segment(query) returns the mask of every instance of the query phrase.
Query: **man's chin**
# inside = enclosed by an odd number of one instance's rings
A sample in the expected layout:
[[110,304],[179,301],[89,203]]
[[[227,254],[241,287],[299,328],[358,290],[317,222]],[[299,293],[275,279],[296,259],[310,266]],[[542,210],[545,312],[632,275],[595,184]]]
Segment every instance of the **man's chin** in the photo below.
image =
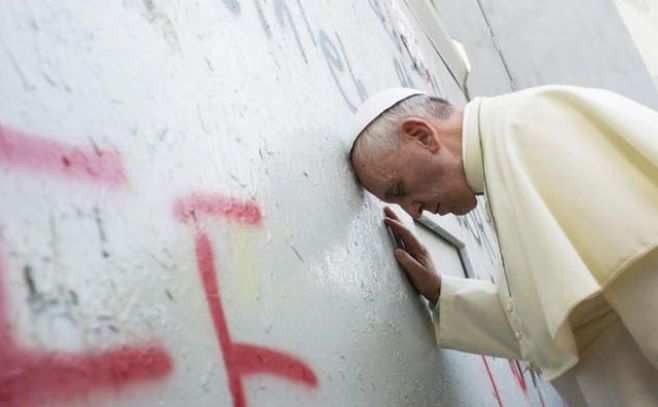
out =
[[459,208],[455,208],[452,212],[453,214],[458,216],[465,215],[472,211],[477,206],[473,206],[471,207]]

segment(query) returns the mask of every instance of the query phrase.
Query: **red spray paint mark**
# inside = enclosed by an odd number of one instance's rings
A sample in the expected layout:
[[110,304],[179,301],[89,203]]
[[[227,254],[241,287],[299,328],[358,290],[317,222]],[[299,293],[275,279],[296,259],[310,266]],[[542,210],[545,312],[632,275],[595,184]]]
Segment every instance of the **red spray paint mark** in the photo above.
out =
[[[271,349],[232,341],[230,334],[220,295],[212,245],[207,234],[197,229],[195,243],[197,263],[219,343],[222,353],[234,407],[246,407],[247,405],[242,383],[242,378],[247,375],[270,374],[311,387],[316,387],[318,382],[314,372],[302,361],[291,355]],[[175,206],[175,216],[184,222],[192,218],[197,221],[200,214],[216,217],[223,217],[251,224],[259,224],[261,220],[259,208],[254,204],[213,196],[195,196],[179,200]]]
[[[80,353],[62,352],[40,352],[21,348],[12,338],[5,300],[6,296],[3,284],[5,261],[0,252],[0,405],[4,407],[33,407],[41,404],[65,401],[88,396],[91,392],[112,390],[130,383],[142,382],[161,378],[172,371],[172,362],[167,352],[154,343],[148,343],[138,347],[128,346],[106,351],[92,351]],[[4,248],[0,239],[0,251]]]
[[187,222],[191,220],[196,221],[205,216],[220,218],[224,218],[252,225],[256,225],[260,224],[262,217],[258,206],[251,202],[244,202],[232,198],[228,198],[218,195],[202,195],[194,194],[187,197],[177,200],[174,205],[174,215],[179,221]]
[[232,350],[236,357],[236,362],[240,368],[239,370],[245,374],[259,374],[266,373],[282,377],[294,382],[295,381],[313,387],[317,385],[317,380],[313,371],[302,362],[293,356],[276,351],[260,347],[242,343],[233,343]]
[[515,379],[517,383],[523,392],[527,394],[527,385],[520,366],[518,361],[508,360],[510,368]]
[[[130,383],[144,382],[161,378],[172,372],[173,364],[168,353],[153,341],[137,346],[126,346],[106,351],[90,351],[77,353],[53,351],[38,351],[21,347],[12,337],[3,279],[5,271],[5,262],[3,257],[4,241],[0,235],[0,405],[4,407],[33,407],[41,404],[68,401],[89,396],[93,392],[115,390]],[[122,164],[117,154],[109,151],[97,150],[89,151],[11,130],[0,125],[0,164],[72,179],[81,180],[114,187],[125,184],[126,178]]]
[[503,407],[503,404],[498,391],[497,386],[492,373],[490,367],[486,358],[483,354],[482,359],[484,363],[488,376],[493,388],[494,394],[499,406]]
[[46,173],[49,175],[60,176],[99,183],[114,187],[122,186],[126,180],[124,169],[118,155],[114,152],[108,150],[92,149],[85,149],[34,136],[4,127],[0,123],[0,165],[4,164],[36,172]]

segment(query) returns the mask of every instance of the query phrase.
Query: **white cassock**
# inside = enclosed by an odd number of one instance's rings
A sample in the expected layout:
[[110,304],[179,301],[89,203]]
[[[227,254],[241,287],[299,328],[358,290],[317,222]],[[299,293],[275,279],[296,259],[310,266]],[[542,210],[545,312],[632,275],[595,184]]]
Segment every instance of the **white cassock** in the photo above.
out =
[[486,195],[500,244],[502,258],[496,272],[496,283],[443,276],[441,294],[434,320],[439,346],[527,361],[552,383],[571,406],[658,406],[658,113],[616,94],[603,90],[561,86],[547,86],[491,98],[478,98],[467,104],[464,114],[463,147],[464,168],[469,186]]

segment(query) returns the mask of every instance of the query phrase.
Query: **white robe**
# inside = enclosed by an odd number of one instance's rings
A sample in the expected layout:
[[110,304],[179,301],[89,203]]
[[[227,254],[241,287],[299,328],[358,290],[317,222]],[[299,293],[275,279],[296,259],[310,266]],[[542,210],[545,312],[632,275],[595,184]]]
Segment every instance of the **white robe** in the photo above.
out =
[[[549,380],[559,379],[556,387],[576,406],[579,394],[564,392],[570,381],[590,405],[600,405],[598,400],[625,400],[623,405],[658,405],[658,311],[658,262],[652,259],[658,257],[658,113],[608,91],[550,85],[492,98],[476,98],[465,107],[463,139],[464,168],[469,185],[477,192],[484,192],[489,202],[501,248],[502,262],[497,268],[496,285],[483,281],[444,277],[436,322],[438,345],[459,350],[526,360]],[[624,364],[606,355],[613,353],[626,355]]]

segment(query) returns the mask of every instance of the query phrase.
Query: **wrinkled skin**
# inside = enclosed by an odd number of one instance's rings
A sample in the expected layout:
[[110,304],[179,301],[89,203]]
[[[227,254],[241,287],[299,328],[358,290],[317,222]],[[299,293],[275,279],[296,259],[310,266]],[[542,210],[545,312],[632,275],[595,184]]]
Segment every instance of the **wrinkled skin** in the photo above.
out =
[[404,241],[404,249],[399,248],[395,249],[394,254],[396,259],[405,270],[418,292],[430,301],[434,302],[437,301],[440,294],[441,282],[441,277],[436,270],[430,254],[426,248],[403,224],[391,208],[385,207],[385,224],[393,229]]
[[[474,193],[468,185],[464,172],[461,154],[461,138],[462,110],[457,110],[448,120],[441,121],[410,117],[401,122],[398,136],[403,141],[397,150],[384,154],[375,159],[369,159],[356,153],[352,159],[352,163],[360,183],[370,192],[384,202],[397,204],[415,219],[419,218],[424,210],[441,215],[449,213],[461,215],[471,211],[477,204]],[[405,244],[405,249],[396,249],[394,253],[397,260],[407,273],[418,291],[430,301],[436,301],[439,295],[441,278],[437,272],[428,251],[402,223],[390,208],[386,208],[384,223],[399,234]]]

